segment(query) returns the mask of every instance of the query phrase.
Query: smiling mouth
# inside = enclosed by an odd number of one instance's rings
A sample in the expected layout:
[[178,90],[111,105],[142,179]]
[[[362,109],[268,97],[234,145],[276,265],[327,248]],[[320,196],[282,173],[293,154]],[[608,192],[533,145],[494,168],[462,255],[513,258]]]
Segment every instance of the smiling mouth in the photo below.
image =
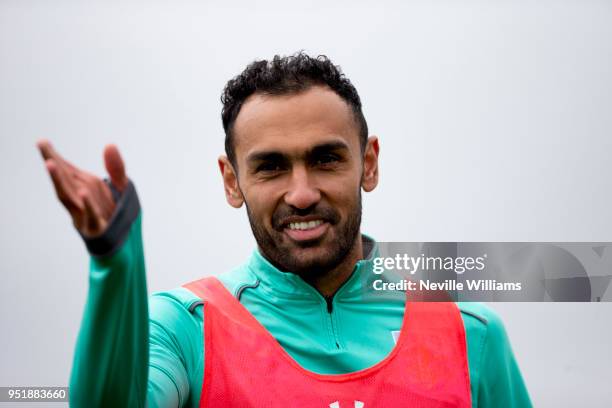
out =
[[288,227],[291,230],[305,230],[312,229],[324,223],[323,222],[322,220],[314,220],[314,221],[290,223]]
[[326,233],[329,227],[329,223],[319,219],[320,220],[314,220],[302,222],[291,222],[285,227],[284,231],[293,241],[306,241],[318,239]]

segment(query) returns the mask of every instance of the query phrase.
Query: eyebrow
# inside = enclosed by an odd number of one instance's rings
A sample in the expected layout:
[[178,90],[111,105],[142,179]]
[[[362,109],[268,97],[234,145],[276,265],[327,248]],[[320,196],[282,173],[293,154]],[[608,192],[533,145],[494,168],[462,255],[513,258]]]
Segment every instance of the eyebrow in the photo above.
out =
[[[344,141],[336,141],[328,142],[316,145],[306,152],[305,157],[311,157],[325,152],[345,150],[349,150],[348,146]],[[254,152],[248,155],[246,159],[247,163],[251,163],[265,161],[273,161],[286,160],[288,156],[286,154],[273,150],[266,151]]]

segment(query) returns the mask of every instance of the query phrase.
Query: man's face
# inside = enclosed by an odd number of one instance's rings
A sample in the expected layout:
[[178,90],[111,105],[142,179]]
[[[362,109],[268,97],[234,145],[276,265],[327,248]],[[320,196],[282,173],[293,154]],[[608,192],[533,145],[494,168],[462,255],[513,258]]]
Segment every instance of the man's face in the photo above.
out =
[[237,207],[245,202],[251,227],[261,251],[270,261],[283,270],[311,277],[323,274],[340,264],[358,241],[361,216],[361,188],[363,183],[364,165],[359,138],[359,130],[349,105],[328,87],[314,86],[300,93],[275,96],[256,94],[246,100],[233,126],[237,177],[234,183],[226,173],[230,162],[221,163],[229,203]]

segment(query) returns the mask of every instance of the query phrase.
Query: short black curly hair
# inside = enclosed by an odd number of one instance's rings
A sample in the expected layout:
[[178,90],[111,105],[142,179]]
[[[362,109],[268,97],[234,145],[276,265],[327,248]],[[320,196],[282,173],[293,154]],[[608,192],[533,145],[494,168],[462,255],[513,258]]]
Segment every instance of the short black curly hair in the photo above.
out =
[[356,89],[350,81],[343,73],[340,67],[335,65],[324,54],[313,58],[302,51],[289,56],[283,56],[275,55],[272,60],[261,60],[252,62],[237,76],[228,81],[220,98],[223,105],[222,114],[222,121],[225,132],[225,147],[226,153],[231,163],[236,167],[233,137],[233,126],[243,104],[246,99],[253,94],[260,93],[271,95],[280,95],[296,93],[306,90],[315,85],[326,85],[342,98],[350,106],[359,129],[360,142],[363,153],[367,142],[368,134],[368,126],[362,111],[362,104]]

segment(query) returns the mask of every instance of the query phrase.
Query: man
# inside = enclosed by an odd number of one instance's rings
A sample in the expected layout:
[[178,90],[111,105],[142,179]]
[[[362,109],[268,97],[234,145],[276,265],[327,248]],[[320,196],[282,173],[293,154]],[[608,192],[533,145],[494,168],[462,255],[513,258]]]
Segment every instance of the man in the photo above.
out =
[[362,190],[370,192],[378,185],[378,138],[369,136],[359,97],[351,82],[325,57],[312,58],[302,54],[253,63],[226,85],[222,99],[226,155],[218,158],[228,204],[237,208],[245,205],[258,247],[246,264],[215,278],[203,279],[147,299],[138,198],[116,147],[107,146],[103,155],[110,180],[106,182],[69,164],[45,140],[38,143],[57,193],[91,252],[90,289],[75,355],[69,394],[74,406],[238,406],[353,407],[400,406],[431,407],[525,407],[531,404],[500,319],[482,304],[406,302],[406,298],[384,298],[362,286],[378,251],[375,241],[360,232]]

